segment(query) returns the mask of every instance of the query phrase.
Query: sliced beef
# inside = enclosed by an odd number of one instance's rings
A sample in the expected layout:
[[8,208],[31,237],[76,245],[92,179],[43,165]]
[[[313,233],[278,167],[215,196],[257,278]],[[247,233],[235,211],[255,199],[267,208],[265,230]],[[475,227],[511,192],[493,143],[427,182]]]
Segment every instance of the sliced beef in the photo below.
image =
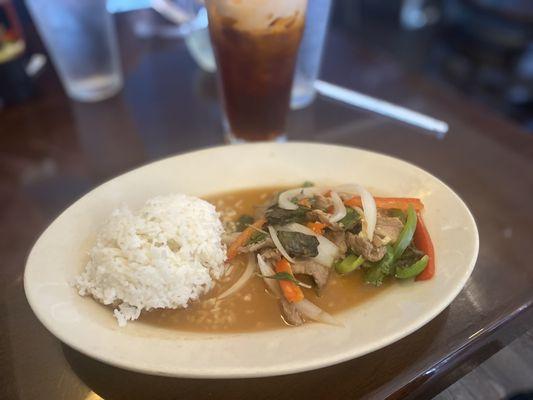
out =
[[307,261],[303,261],[297,262],[292,265],[292,270],[294,274],[303,274],[308,275],[312,277],[319,291],[327,285],[331,269],[315,262],[311,260]]
[[339,256],[341,257],[345,255],[348,249],[348,246],[346,242],[346,236],[344,232],[342,231],[332,231],[325,234],[325,237],[335,244],[339,249]]
[[371,242],[367,239],[351,233],[347,231],[346,236],[349,247],[357,254],[362,255],[366,259],[373,262],[378,261],[382,259],[386,252],[386,246],[376,246]]
[[393,243],[397,241],[400,234],[403,228],[403,224],[401,220],[396,217],[392,217],[380,216],[378,215],[375,229],[373,241],[374,245],[378,246],[382,246],[389,243],[389,242]]
[[329,215],[325,212],[321,210],[317,209],[314,209],[307,213],[308,218],[312,220],[312,221],[316,221],[321,222],[325,224],[329,224]]
[[330,215],[321,210],[317,209],[313,209],[307,213],[307,217],[312,221],[316,221],[324,223],[329,229],[336,231],[341,231],[342,229],[338,223],[331,223],[329,220]]
[[280,305],[284,320],[289,324],[296,326],[304,324],[304,320],[299,312],[293,303],[288,302],[286,299],[282,298],[280,301]]
[[396,242],[403,228],[403,224],[399,218],[380,215],[378,215],[375,228],[373,240],[371,241],[358,235],[348,232],[346,234],[347,241],[350,248],[357,254],[363,255],[368,260],[374,262],[382,259],[386,252],[386,246],[387,244]]
[[332,205],[332,200],[320,194],[318,194],[314,196],[315,203],[314,206],[319,209],[326,210]]

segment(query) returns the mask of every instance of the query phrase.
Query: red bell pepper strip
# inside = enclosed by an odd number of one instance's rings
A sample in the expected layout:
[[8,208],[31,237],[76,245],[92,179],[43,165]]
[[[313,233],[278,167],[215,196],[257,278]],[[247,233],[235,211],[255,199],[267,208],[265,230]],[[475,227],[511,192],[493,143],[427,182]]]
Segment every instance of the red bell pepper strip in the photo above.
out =
[[[374,197],[375,202],[378,209],[395,209],[406,210],[411,203],[416,211],[420,211],[424,208],[423,204],[421,200],[417,198],[405,198],[383,197]],[[344,201],[344,205],[355,207],[362,207],[362,202],[360,196],[356,196]]]

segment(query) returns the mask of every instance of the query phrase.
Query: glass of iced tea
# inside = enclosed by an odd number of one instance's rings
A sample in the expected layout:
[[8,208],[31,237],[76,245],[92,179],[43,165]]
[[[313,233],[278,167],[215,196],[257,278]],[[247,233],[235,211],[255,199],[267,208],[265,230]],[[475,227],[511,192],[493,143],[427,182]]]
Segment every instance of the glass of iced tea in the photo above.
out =
[[295,64],[304,26],[307,0],[206,0],[209,22],[209,29],[218,69],[218,77],[224,111],[224,126],[227,138],[230,142],[241,141],[272,140],[284,137]]

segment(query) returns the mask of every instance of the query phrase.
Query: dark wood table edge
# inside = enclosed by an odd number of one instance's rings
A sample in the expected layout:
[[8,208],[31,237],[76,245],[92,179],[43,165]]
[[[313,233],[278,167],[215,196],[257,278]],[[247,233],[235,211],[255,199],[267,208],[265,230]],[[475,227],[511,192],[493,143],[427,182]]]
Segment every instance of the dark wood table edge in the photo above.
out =
[[[398,399],[419,399],[432,398],[464,376],[523,334],[533,326],[533,301],[521,305],[521,307],[490,325],[484,330],[475,335],[456,350],[449,354],[446,358],[426,369],[426,372],[413,378],[397,391],[391,394],[384,394],[377,398]],[[368,398],[375,398],[372,394]]]

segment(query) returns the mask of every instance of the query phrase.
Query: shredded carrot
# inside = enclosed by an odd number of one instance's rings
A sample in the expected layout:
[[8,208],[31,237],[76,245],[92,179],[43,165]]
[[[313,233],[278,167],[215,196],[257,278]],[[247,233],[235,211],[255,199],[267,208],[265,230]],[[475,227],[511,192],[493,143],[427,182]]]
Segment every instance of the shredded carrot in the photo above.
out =
[[300,205],[309,208],[311,208],[311,203],[309,199],[307,198],[303,198],[298,201],[299,206]]
[[266,218],[262,217],[251,225],[246,228],[233,242],[229,247],[227,251],[227,261],[229,261],[235,257],[238,253],[239,248],[246,244],[246,243],[250,238],[257,230],[262,228],[262,227],[266,222]]
[[[424,207],[424,206],[421,200],[417,198],[405,198],[383,197],[373,197],[376,203],[376,207],[384,209],[394,209],[407,210],[409,204],[412,204],[416,211],[421,211]],[[362,202],[360,196],[355,196],[343,202],[345,205],[355,207],[355,206],[362,207]]]
[[307,227],[311,229],[314,233],[321,235],[323,234],[323,231],[324,229],[327,225],[323,223],[319,222],[308,222],[307,225]]
[[[298,285],[291,281],[285,280],[280,280],[279,283],[281,289],[286,300],[292,303],[298,302],[304,299],[304,296],[302,291]],[[277,273],[284,272],[293,275],[290,263],[284,258],[282,258],[276,263],[275,270]]]

